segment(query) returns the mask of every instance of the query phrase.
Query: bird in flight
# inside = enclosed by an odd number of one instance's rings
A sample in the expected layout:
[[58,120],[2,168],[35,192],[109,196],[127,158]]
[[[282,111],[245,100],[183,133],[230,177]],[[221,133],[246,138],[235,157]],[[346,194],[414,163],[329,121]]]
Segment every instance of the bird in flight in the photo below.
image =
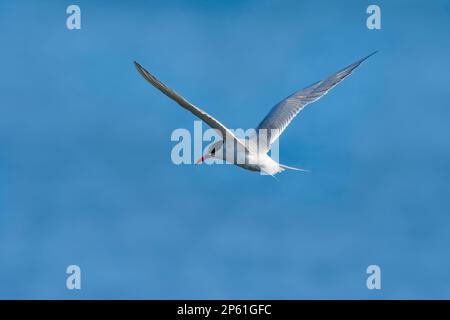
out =
[[253,135],[243,139],[238,138],[233,132],[216,119],[201,109],[191,103],[161,82],[138,63],[133,62],[140,74],[151,84],[181,106],[205,122],[212,128],[218,131],[222,138],[221,140],[213,143],[207,148],[205,153],[196,163],[200,163],[209,158],[215,158],[227,161],[248,170],[264,173],[272,176],[287,169],[305,171],[302,169],[291,167],[281,164],[271,158],[268,154],[272,145],[296,116],[305,106],[318,100],[353,72],[359,65],[377,52],[376,51],[324,79],[294,93],[274,106],[256,128]]

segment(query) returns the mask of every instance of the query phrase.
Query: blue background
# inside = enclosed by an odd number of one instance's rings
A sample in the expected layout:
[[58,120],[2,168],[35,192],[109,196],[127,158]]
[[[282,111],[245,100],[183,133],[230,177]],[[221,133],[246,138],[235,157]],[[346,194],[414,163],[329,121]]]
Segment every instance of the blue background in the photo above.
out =
[[[370,31],[366,27],[368,1],[199,1],[186,1],[4,1],[0,1],[0,298],[450,298],[450,167],[450,89],[450,3],[446,1],[375,1],[382,9],[382,31]],[[280,138],[281,163],[309,169],[311,173],[283,172],[278,181],[230,165],[174,166],[171,161],[171,132],[178,127],[192,130],[194,118],[145,82],[131,64],[137,59],[159,78],[232,128],[254,127],[273,105],[289,94],[340,69],[375,50],[381,50],[328,95],[302,112]],[[82,269],[82,291],[66,290],[66,266],[77,263]],[[375,263],[382,269],[382,291],[366,289],[366,268]],[[81,6],[82,30],[66,29],[66,7],[73,3]]]

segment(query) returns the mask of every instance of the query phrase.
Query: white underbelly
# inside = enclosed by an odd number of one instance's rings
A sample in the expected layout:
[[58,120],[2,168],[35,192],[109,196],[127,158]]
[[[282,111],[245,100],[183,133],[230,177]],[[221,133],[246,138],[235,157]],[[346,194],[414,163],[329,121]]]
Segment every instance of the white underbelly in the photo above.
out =
[[246,164],[236,164],[245,169],[253,171],[263,172],[268,174],[273,175],[279,172],[283,171],[279,164],[266,154],[249,154],[246,158]]

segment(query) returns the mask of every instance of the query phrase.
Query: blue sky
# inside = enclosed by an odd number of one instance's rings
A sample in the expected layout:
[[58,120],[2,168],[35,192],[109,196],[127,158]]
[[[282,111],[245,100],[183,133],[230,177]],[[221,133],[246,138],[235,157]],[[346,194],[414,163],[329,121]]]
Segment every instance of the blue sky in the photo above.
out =
[[[82,29],[70,31],[66,29],[66,8],[72,1],[0,1],[0,70],[0,298],[370,298],[450,298],[449,214],[450,96],[448,85],[450,78],[450,4],[445,1],[376,1],[382,12],[382,30],[370,31],[366,27],[368,1],[347,1],[345,6],[335,1],[196,1],[76,1],[82,12]],[[146,83],[135,71],[131,61],[137,60],[173,88],[232,128],[254,127],[277,102],[293,92],[344,67],[375,50],[381,50],[327,96],[305,109],[284,133],[280,142],[280,162],[312,170],[309,174],[282,172],[278,181],[231,166],[173,166],[170,157],[172,131],[177,128],[193,128],[193,117]],[[65,268],[72,263],[82,267],[82,291],[67,291]],[[369,291],[366,287],[366,268],[373,263],[382,267],[382,291]]]

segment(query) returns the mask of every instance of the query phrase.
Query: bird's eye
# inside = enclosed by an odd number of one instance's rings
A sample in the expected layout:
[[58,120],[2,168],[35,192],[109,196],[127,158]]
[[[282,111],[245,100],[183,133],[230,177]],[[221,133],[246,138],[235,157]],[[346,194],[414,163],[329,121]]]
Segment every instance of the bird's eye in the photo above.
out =
[[213,148],[211,152],[211,154],[214,154],[215,152],[215,148]]

